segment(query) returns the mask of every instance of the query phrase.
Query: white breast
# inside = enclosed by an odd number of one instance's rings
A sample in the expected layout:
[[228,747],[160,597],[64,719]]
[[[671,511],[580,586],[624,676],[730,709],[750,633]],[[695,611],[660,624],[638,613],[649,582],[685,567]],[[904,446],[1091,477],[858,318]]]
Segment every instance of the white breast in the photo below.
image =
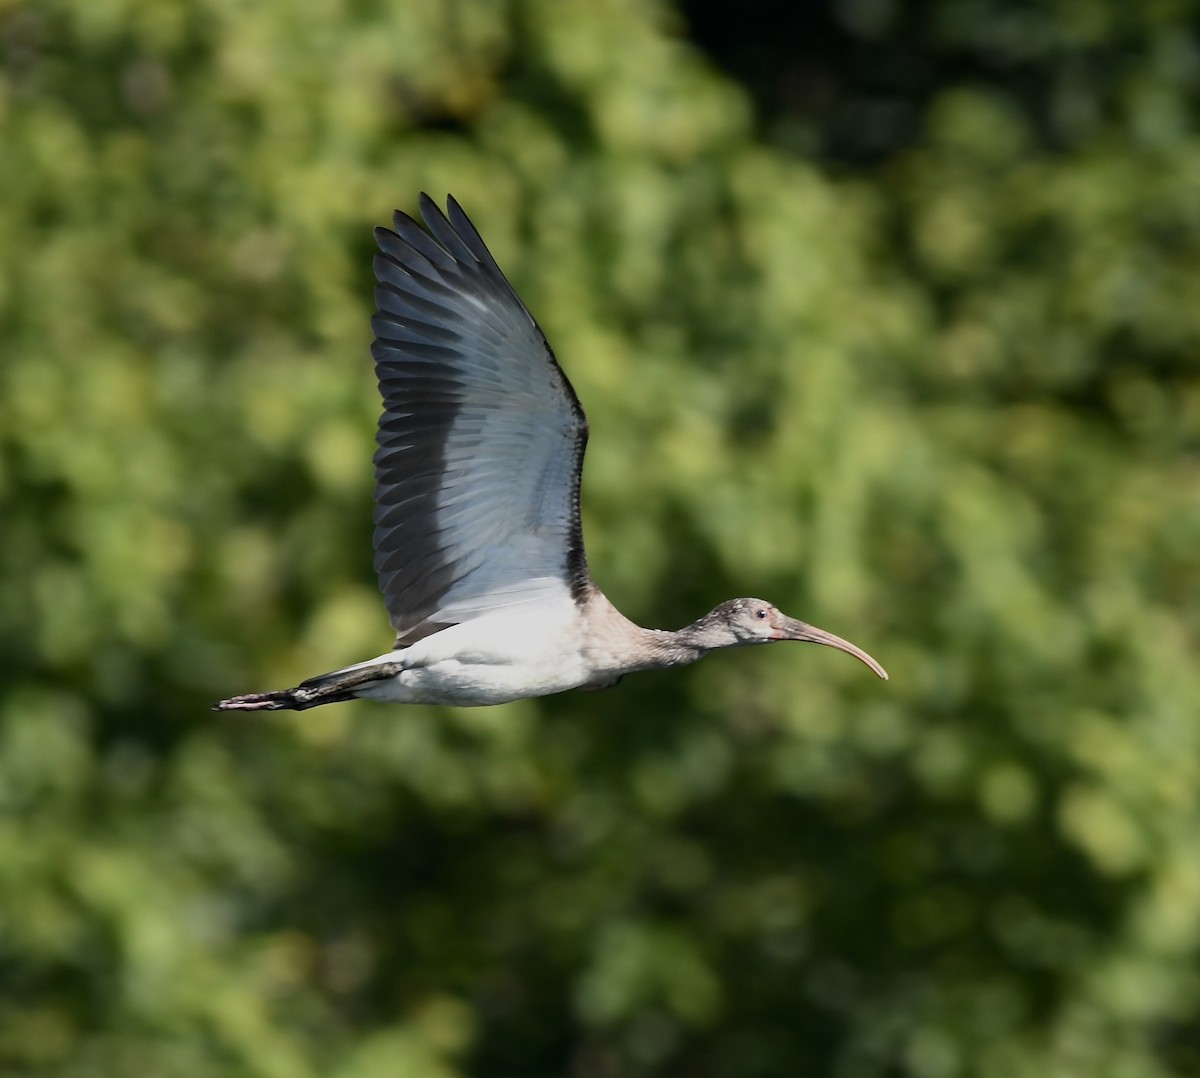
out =
[[578,610],[564,585],[553,598],[506,607],[426,637],[411,646],[379,657],[371,663],[400,662],[405,669],[392,679],[363,686],[360,695],[373,700],[410,703],[436,703],[464,706],[486,705],[560,692],[585,684],[595,673],[580,646]]

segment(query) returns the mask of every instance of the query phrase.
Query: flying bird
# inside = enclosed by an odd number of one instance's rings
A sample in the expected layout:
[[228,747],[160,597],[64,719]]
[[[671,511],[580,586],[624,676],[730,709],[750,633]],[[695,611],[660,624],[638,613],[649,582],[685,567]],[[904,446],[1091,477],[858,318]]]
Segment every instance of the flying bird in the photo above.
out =
[[627,673],[692,663],[716,648],[804,640],[847,651],[886,680],[886,670],[869,655],[843,638],[790,617],[760,598],[732,598],[677,632],[643,628],[622,615],[592,581],[585,554],[580,513],[580,484],[589,427],[582,406],[540,329],[499,268],[476,229],[452,196],[446,214],[424,193],[418,203],[428,232],[402,211],[394,213],[394,231],[376,228],[374,342],[372,348],[383,404],[375,455],[374,564],[396,637],[393,649],[378,657],[308,679],[295,688],[237,696],[218,702],[217,711],[299,710],[352,698],[460,706],[489,705],[577,688],[596,690],[614,685]]

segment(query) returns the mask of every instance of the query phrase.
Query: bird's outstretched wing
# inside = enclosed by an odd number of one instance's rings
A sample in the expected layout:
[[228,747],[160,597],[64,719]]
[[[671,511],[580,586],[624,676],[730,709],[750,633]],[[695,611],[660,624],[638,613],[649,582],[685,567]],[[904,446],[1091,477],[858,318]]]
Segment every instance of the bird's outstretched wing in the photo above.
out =
[[537,324],[505,278],[477,231],[452,196],[446,214],[424,193],[419,203],[428,233],[406,214],[395,213],[395,231],[377,228],[375,340],[372,349],[384,406],[376,451],[375,565],[400,648],[447,626],[467,621],[502,607],[570,594],[580,599],[589,583],[579,514],[580,478],[588,425],[580,403]]

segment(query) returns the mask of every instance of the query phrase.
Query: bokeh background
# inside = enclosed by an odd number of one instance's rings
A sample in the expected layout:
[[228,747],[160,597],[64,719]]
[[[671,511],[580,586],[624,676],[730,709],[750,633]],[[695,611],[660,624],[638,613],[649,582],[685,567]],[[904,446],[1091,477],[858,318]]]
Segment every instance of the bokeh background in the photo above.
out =
[[[702,0],[261,0],[0,0],[0,1072],[6,1075],[303,1078],[913,1076],[1159,1076],[1200,1074],[1200,60],[1196,0],[844,0],[820,5]],[[595,577],[631,617],[675,628],[732,594],[758,594],[871,650],[892,672],[888,684],[829,649],[782,647],[720,654],[689,670],[638,675],[614,689],[470,711],[354,704],[256,719],[210,713],[214,698],[284,684],[385,650],[392,639],[370,569],[371,456],[377,406],[369,349],[371,229],[424,190],[460,199],[549,335],[593,420],[584,509]]]

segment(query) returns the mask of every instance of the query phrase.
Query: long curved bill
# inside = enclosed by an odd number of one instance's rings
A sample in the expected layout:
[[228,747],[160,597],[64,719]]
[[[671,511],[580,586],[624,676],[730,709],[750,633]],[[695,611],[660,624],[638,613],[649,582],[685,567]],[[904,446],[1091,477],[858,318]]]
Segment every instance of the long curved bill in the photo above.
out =
[[888,680],[888,675],[885,668],[866,652],[842,638],[816,627],[791,618],[782,618],[782,623],[776,626],[780,633],[776,639],[819,643],[841,650],[853,656],[870,668],[880,679]]

